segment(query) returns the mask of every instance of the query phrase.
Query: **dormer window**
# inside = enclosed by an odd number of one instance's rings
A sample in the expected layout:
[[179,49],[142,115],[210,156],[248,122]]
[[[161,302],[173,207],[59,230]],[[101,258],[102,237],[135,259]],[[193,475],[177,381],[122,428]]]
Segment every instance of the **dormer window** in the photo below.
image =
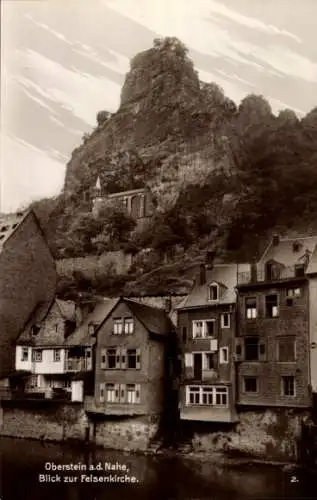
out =
[[301,249],[301,244],[297,242],[294,242],[292,246],[292,249],[294,253],[296,253],[300,251]]
[[37,325],[33,325],[31,328],[31,332],[32,336],[36,336],[39,332],[40,331],[40,327]]
[[218,301],[219,299],[219,286],[216,284],[210,284],[208,290],[208,300],[211,301]]
[[96,331],[97,325],[96,325],[93,323],[89,323],[88,328],[88,334],[90,335],[94,335],[95,331]]

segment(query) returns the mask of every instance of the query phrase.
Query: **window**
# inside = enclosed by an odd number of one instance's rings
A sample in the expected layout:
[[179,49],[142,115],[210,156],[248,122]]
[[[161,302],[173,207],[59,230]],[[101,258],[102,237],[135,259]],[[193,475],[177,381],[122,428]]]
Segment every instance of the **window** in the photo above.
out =
[[212,285],[210,285],[208,289],[208,300],[213,301],[215,301],[219,300],[219,289],[218,285],[214,284]]
[[32,353],[32,361],[37,362],[42,362],[42,350],[33,350]]
[[296,242],[294,242],[292,246],[293,252],[296,253],[300,251],[302,246],[300,243]]
[[140,386],[136,384],[128,384],[126,385],[127,399],[127,403],[130,404],[135,404],[140,403]]
[[117,335],[121,335],[123,331],[123,320],[121,318],[117,318],[113,320],[113,334]]
[[245,360],[248,361],[252,361],[259,360],[259,337],[246,337],[245,340]]
[[222,314],[221,315],[221,328],[230,328],[230,313],[224,313]]
[[60,362],[61,358],[61,353],[60,349],[54,349],[54,354],[53,356],[54,362]]
[[228,362],[228,347],[221,347],[219,352],[220,356],[219,360],[220,364],[227,364]]
[[127,352],[127,354],[128,368],[133,369],[139,369],[140,367],[140,354],[138,349],[129,349]]
[[215,333],[215,321],[213,320],[207,320],[205,323],[205,337],[213,337]]
[[205,362],[206,370],[213,370],[215,367],[214,357],[212,353],[205,353]]
[[272,318],[278,317],[278,297],[275,293],[274,295],[269,295],[265,297],[266,311],[266,316]]
[[244,392],[249,393],[254,393],[258,392],[258,379],[255,377],[245,377],[244,380]]
[[125,318],[124,321],[124,333],[127,334],[133,334],[134,328],[134,322],[133,318]]
[[218,406],[228,406],[228,387],[206,386],[186,386],[186,405],[195,405]]
[[250,297],[245,299],[246,318],[249,319],[255,319],[257,316],[257,308],[256,299],[255,297],[253,298]]
[[31,328],[31,332],[32,336],[36,336],[39,332],[40,331],[40,327],[36,325],[33,325]]
[[305,274],[305,265],[303,264],[298,264],[296,265],[295,266],[295,277],[303,277]]
[[282,378],[282,382],[281,393],[283,396],[295,396],[295,380],[294,376],[283,376]]
[[27,362],[28,360],[28,349],[27,347],[23,347],[22,349],[21,356],[21,361],[23,362]]
[[290,337],[283,337],[285,338],[280,338],[279,337],[277,347],[278,345],[278,361],[281,362],[293,362],[296,360],[295,339]]
[[213,388],[211,387],[207,387],[202,389],[202,404],[207,405],[212,405],[213,403]]
[[107,368],[112,369],[118,368],[117,367],[117,350],[115,349],[108,349],[107,352]]
[[301,296],[301,290],[300,288],[296,288],[294,289],[288,289],[287,292],[287,297],[292,298],[297,298]]
[[193,321],[193,338],[198,338],[213,337],[215,334],[215,320],[211,319],[213,320],[204,320]]
[[228,400],[228,391],[226,387],[222,387],[224,388],[216,388],[216,405],[219,406],[227,406]]
[[105,384],[101,383],[100,386],[100,391],[99,398],[100,402],[104,402],[105,398]]
[[97,329],[97,325],[93,323],[89,323],[88,326],[88,333],[90,336],[95,334],[93,333],[95,333]]
[[203,328],[204,324],[203,321],[194,321],[193,324],[193,338],[202,338],[203,336]]
[[107,383],[105,387],[105,398],[106,402],[111,403],[117,402],[116,401],[115,384],[113,383]]

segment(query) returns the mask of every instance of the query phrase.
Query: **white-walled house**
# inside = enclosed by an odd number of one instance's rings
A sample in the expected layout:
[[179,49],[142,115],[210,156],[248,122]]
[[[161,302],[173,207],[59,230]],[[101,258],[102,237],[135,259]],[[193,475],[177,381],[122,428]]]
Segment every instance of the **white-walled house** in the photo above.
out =
[[[43,305],[37,308],[17,341],[15,366],[16,372],[22,375],[17,379],[15,389],[27,396],[38,394],[46,398],[63,397],[72,401],[83,401],[84,393],[84,377],[80,377],[81,373],[92,372],[92,346],[76,344],[78,336],[77,330],[81,322],[81,317],[74,302],[55,299],[50,305]],[[75,374],[77,379],[73,380]]]

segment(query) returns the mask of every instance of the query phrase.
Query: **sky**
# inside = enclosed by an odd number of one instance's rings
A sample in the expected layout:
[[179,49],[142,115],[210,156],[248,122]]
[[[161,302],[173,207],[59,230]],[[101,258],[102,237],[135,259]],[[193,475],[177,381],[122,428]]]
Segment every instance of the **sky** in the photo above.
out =
[[252,93],[265,95],[276,114],[280,109],[291,108],[301,117],[317,105],[317,51],[316,36],[317,0],[60,0],[1,0],[1,104],[0,167],[0,211],[8,212],[23,208],[34,200],[58,195],[63,186],[66,165],[73,149],[81,143],[83,134],[92,130],[96,123],[96,115],[99,110],[115,111],[120,103],[120,93],[132,56],[152,46],[154,38],[161,36],[176,36],[185,43],[202,80],[219,84],[228,96],[238,104],[245,95]]

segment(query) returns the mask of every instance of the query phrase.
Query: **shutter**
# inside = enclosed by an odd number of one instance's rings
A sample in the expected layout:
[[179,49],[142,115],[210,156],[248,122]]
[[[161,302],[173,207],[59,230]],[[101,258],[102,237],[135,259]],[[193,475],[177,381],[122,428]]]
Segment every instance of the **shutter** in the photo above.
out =
[[207,370],[207,353],[203,352],[202,355],[202,370]]
[[[101,362],[101,367],[102,369],[106,369],[107,367],[107,349],[101,349],[101,359],[100,364]],[[103,360],[104,358],[104,362]]]
[[120,386],[119,384],[115,384],[115,403],[119,403],[120,401]]
[[235,340],[235,356],[234,356],[236,361],[243,361],[244,359],[244,339],[240,337],[237,337],[233,340]]
[[120,369],[121,367],[121,353],[119,348],[117,348],[116,351],[116,369]]
[[121,384],[120,387],[120,401],[121,403],[125,403],[127,402],[126,393],[126,386],[125,384]]
[[141,400],[141,386],[140,384],[136,384],[135,389],[136,387],[136,403],[139,404],[140,404]]
[[191,353],[185,353],[185,367],[193,367],[193,354]]
[[260,339],[259,342],[259,361],[266,361],[267,359],[267,352],[266,339]]
[[210,342],[210,351],[215,352],[218,350],[218,340],[216,339],[211,339]]
[[126,369],[127,367],[127,349],[125,348],[121,348],[121,369]]
[[104,402],[105,400],[105,383],[100,383],[100,402]]
[[139,348],[137,349],[136,350],[136,369],[141,369],[141,349]]

